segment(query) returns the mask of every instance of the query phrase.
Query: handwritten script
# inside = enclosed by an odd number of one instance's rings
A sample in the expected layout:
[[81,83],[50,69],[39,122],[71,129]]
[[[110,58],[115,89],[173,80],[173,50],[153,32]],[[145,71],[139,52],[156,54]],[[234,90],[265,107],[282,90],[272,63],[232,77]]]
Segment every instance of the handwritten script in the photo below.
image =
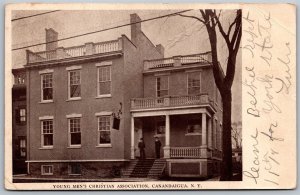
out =
[[[242,50],[249,60],[244,65],[243,87],[246,95],[246,106],[243,108],[246,113],[248,118],[256,122],[250,129],[246,129],[243,131],[251,132],[247,138],[251,144],[245,147],[251,148],[251,161],[250,166],[245,167],[243,172],[244,178],[248,179],[256,185],[263,182],[272,185],[278,186],[281,174],[280,167],[282,164],[279,150],[285,139],[282,135],[284,124],[278,119],[284,114],[280,98],[285,95],[289,95],[293,78],[291,72],[291,53],[290,42],[283,37],[280,41],[274,39],[274,33],[276,33],[276,29],[274,29],[274,21],[272,18],[272,12],[262,15],[249,11],[243,15],[243,43]],[[277,51],[279,47],[281,52]]]

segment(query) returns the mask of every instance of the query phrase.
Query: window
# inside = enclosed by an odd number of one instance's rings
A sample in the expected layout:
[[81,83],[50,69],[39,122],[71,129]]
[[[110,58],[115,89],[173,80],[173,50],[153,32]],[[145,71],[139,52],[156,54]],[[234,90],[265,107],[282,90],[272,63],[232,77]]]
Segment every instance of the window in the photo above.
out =
[[98,96],[106,95],[110,95],[111,93],[111,66],[101,66],[103,67],[98,67]]
[[52,81],[53,83],[52,76],[53,76],[52,73],[47,73],[49,74],[44,74],[40,75],[42,76],[42,101],[46,101],[53,100],[53,85]]
[[16,113],[16,117],[15,115],[16,121],[16,123],[21,124],[25,124],[26,122],[26,109],[24,108],[20,108],[15,111]]
[[16,76],[15,79],[15,84],[24,84],[25,82],[25,75],[21,74],[20,74]]
[[42,165],[41,167],[41,171],[42,175],[53,175],[53,165]]
[[80,118],[70,118],[69,121],[69,134],[70,132],[69,139],[69,145],[72,146],[80,146],[81,144],[81,131],[80,122]]
[[197,134],[201,135],[201,120],[199,119],[188,119],[187,126],[187,134]]
[[69,71],[69,99],[75,98],[79,98],[81,95],[81,85],[80,70],[72,70],[74,71]]
[[50,120],[43,120],[41,121],[42,135],[41,141],[42,147],[53,147],[53,121],[52,119]]
[[19,156],[23,158],[26,157],[26,141],[25,137],[21,137],[20,139],[19,137],[19,147],[20,151]]
[[81,165],[77,163],[71,163],[73,164],[69,164],[68,168],[69,166],[69,175],[81,175]]
[[187,74],[188,78],[188,95],[199,95],[200,93],[200,72],[191,72]]
[[111,129],[110,116],[99,116],[98,119],[98,143],[99,145],[104,144],[111,144]]
[[159,120],[161,121],[157,121],[156,124],[156,135],[164,135],[165,133],[165,121],[163,120]]
[[167,76],[161,76],[156,78],[157,93],[157,97],[161,97],[166,96],[168,95],[169,81],[169,77]]

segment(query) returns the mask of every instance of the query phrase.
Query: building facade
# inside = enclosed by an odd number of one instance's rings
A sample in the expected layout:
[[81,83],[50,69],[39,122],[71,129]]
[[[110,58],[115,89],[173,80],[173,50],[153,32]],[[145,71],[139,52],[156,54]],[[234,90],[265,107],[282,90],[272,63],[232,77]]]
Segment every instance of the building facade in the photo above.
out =
[[145,153],[147,157],[154,158],[155,156],[154,137],[159,137],[163,147],[161,154],[166,161],[166,172],[168,176],[175,177],[209,177],[219,173],[221,157],[222,115],[222,104],[220,96],[214,81],[211,62],[211,52],[185,56],[177,56],[170,58],[157,59],[144,61],[143,82],[144,80],[144,98],[132,98],[131,107],[132,116],[131,121],[131,159],[137,158],[137,142],[142,136],[146,145]]
[[24,67],[27,88],[26,97],[26,112],[27,118],[26,161],[28,174],[39,177],[90,178],[120,176],[123,170],[127,170],[127,174],[134,172],[134,167],[128,168],[140,158],[139,153],[138,142],[142,137],[146,145],[145,152],[147,159],[156,159],[154,140],[157,136],[161,143],[160,156],[162,160],[160,166],[169,177],[209,177],[219,173],[221,157],[222,115],[222,101],[214,81],[212,70],[210,52],[192,55],[164,58],[164,48],[160,45],[154,45],[141,30],[141,20],[137,14],[131,14],[130,18],[131,22],[131,39],[124,35],[115,40],[96,43],[87,43],[80,46],[64,48],[57,45],[58,33],[52,29],[46,29],[46,50],[41,52],[33,52],[27,49],[27,63]]
[[[130,17],[132,24],[131,29],[131,40],[124,35],[116,40],[97,43],[87,43],[81,46],[67,48],[57,47],[57,43],[48,43],[44,52],[32,52],[27,49],[27,64],[25,65],[28,91],[27,96],[27,111],[28,116],[27,131],[28,136],[27,143],[28,149],[27,161],[29,174],[35,176],[50,177],[65,176],[74,177],[78,176],[87,177],[109,176],[112,167],[122,167],[130,158],[130,127],[131,123],[130,99],[143,96],[143,61],[146,59],[163,58],[164,48],[160,45],[155,46],[142,31],[139,16],[133,13]],[[46,42],[56,41],[58,34],[52,29],[46,29]]]
[[19,69],[13,69],[12,71],[14,78],[14,82],[12,90],[12,146],[13,174],[27,174],[27,167],[25,161],[27,156],[26,141],[26,125],[27,121],[26,110],[26,77],[25,68]]

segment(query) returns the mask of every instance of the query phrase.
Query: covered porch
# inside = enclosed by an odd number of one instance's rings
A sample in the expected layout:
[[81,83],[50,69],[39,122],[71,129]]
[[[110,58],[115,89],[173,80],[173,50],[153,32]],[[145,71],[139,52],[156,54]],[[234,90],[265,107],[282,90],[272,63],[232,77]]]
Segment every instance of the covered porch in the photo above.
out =
[[216,136],[216,127],[214,118],[214,114],[204,107],[199,108],[194,108],[159,110],[136,111],[132,112],[131,123],[131,159],[139,158],[139,150],[137,145],[140,138],[143,138],[146,146],[145,150],[146,158],[155,158],[155,154],[154,143],[155,137],[158,137],[162,145],[161,146],[160,157],[166,159],[205,159],[214,157],[219,158],[221,157],[220,151],[215,148]]

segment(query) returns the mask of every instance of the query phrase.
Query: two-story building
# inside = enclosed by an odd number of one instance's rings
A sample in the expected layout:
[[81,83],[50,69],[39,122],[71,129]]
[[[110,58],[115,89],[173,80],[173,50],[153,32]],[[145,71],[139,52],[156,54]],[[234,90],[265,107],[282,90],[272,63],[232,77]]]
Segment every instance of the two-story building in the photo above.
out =
[[26,158],[27,149],[26,148],[26,123],[27,119],[26,114],[26,74],[24,68],[20,68],[18,69],[13,69],[12,71],[14,78],[14,82],[12,90],[12,150],[13,170],[13,174],[23,174],[27,173],[27,167],[25,162]]
[[161,155],[166,161],[166,174],[172,177],[208,177],[218,173],[220,165],[221,157],[222,112],[221,99],[214,80],[211,62],[211,52],[184,56],[175,56],[171,58],[148,60],[144,60],[143,79],[143,98],[134,98],[131,102],[131,159],[138,157],[138,140],[142,137],[146,146],[145,151],[146,157],[155,158],[155,154],[154,137],[159,137],[163,147],[161,151]]
[[110,176],[112,166],[121,167],[130,160],[131,150],[130,146],[131,140],[131,106],[130,99],[137,97],[143,97],[143,61],[147,59],[164,58],[164,48],[160,45],[154,45],[142,31],[139,15],[131,14],[131,39],[124,35],[115,40],[95,43],[89,43],[79,46],[66,48],[57,46],[58,33],[51,29],[46,29],[46,51],[34,52],[27,50],[27,64],[25,65],[27,82],[27,113],[28,117],[27,128],[27,146],[28,150],[27,159],[28,171],[31,176],[54,177],[60,176],[67,177],[87,177]]

